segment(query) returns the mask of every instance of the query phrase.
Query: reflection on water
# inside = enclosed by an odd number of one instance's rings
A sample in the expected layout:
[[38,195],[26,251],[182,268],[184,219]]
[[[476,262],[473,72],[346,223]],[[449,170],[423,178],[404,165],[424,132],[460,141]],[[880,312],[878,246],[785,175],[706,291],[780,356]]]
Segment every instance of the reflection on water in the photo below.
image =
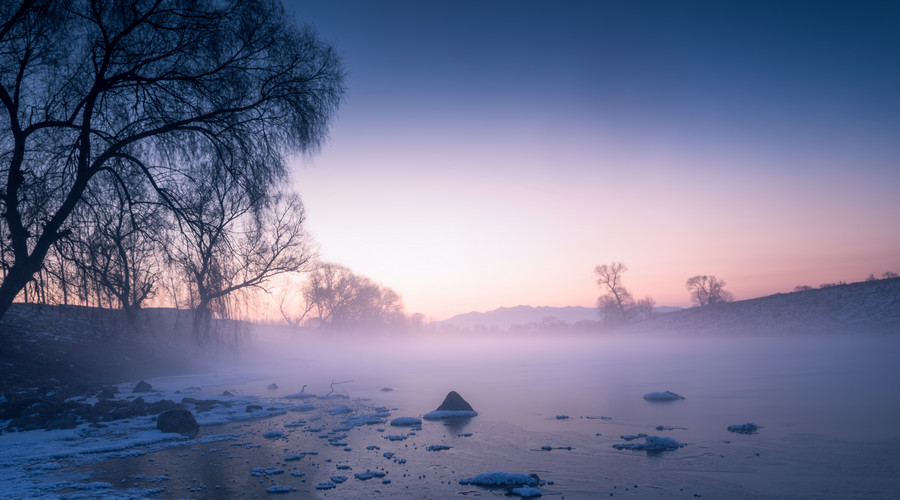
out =
[[[388,406],[393,416],[419,416],[436,408],[451,389],[460,393],[480,414],[472,420],[425,423],[420,431],[401,444],[391,443],[370,426],[348,432],[349,451],[325,447],[318,458],[295,465],[307,475],[306,492],[316,494],[308,485],[329,478],[335,463],[347,463],[357,471],[375,467],[391,468],[391,486],[349,481],[333,493],[341,498],[367,498],[374,495],[439,498],[487,493],[457,484],[460,478],[488,471],[534,472],[555,482],[544,491],[570,498],[593,498],[640,485],[655,497],[683,498],[696,491],[734,498],[809,496],[885,497],[900,488],[900,433],[896,425],[900,395],[900,365],[894,362],[900,341],[892,337],[746,337],[731,339],[689,338],[548,337],[363,339],[356,337],[325,339],[273,337],[260,351],[259,360],[232,369],[258,373],[253,381],[241,386],[203,388],[211,396],[226,390],[275,398],[299,391],[305,383],[309,393],[347,392],[354,405]],[[247,476],[248,466],[270,466],[288,450],[320,445],[323,440],[298,432],[278,443],[262,440],[259,448],[221,451],[228,447],[211,445],[195,452],[179,449],[164,452],[166,467],[181,472],[184,489],[216,463],[230,493],[259,490],[259,479]],[[672,437],[686,446],[675,451],[653,454],[612,448],[624,435],[642,433]],[[126,459],[97,468],[110,481],[126,473],[160,474],[159,464],[142,459]],[[236,426],[257,433],[282,426],[297,414]],[[686,396],[686,400],[652,404],[641,397],[644,393],[668,390]],[[758,433],[749,435],[730,432],[725,427],[748,422],[763,426]],[[402,467],[381,457],[382,451],[394,451],[410,458]],[[451,450],[428,453],[425,446],[445,443]],[[210,453],[216,460],[198,462],[196,453]],[[277,391],[265,388],[276,381]]]

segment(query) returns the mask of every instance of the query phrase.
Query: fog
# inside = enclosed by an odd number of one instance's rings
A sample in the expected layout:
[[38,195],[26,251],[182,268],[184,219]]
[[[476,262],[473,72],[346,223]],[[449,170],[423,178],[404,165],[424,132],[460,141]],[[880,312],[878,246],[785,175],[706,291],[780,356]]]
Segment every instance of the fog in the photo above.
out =
[[[692,494],[732,498],[885,497],[900,487],[900,432],[896,427],[900,367],[894,360],[900,337],[848,331],[845,335],[793,336],[679,337],[670,335],[566,335],[548,331],[523,335],[493,333],[441,335],[434,332],[399,336],[301,334],[286,328],[260,327],[251,333],[238,358],[222,365],[218,374],[168,382],[173,387],[195,381],[209,397],[226,391],[277,403],[302,389],[315,394],[343,393],[349,397],[333,402],[312,399],[317,409],[349,404],[357,414],[385,407],[392,416],[420,416],[435,409],[449,391],[455,390],[476,409],[477,418],[426,423],[414,432],[365,426],[344,433],[347,449],[326,446],[324,431],[341,423],[327,412],[286,414],[222,429],[258,437],[239,454],[215,444],[160,452],[166,468],[182,474],[169,480],[169,488],[195,486],[198,481],[231,478],[231,494],[260,487],[244,468],[270,465],[285,453],[317,449],[319,456],[294,467],[309,483],[278,478],[278,482],[314,494],[312,486],[334,474],[334,464],[345,464],[355,471],[377,468],[389,474],[394,486],[375,486],[352,480],[339,486],[339,498],[368,498],[374,494],[412,498],[437,498],[482,492],[458,485],[459,479],[488,471],[532,472],[555,483],[543,486],[544,494],[587,499],[641,486],[642,497],[683,498]],[[667,436],[685,445],[678,450],[654,453],[614,449],[626,436],[640,434]],[[98,477],[114,483],[121,474],[161,474],[161,467],[138,457],[105,465]],[[322,435],[303,430],[275,442],[259,438],[266,429],[286,429],[300,417],[323,428]],[[644,400],[644,393],[668,390],[686,399],[663,403]],[[761,429],[752,435],[728,432],[728,425],[757,423]],[[211,470],[200,457],[226,454],[228,459]],[[385,440],[385,435],[400,433],[409,438],[396,444]],[[424,446],[441,443],[451,449],[429,453]],[[391,461],[381,457],[383,450],[398,454]]]
[[[434,333],[396,337],[300,335],[271,328],[256,330],[254,353],[243,358],[242,367],[258,375],[260,384],[276,382],[285,394],[298,391],[305,384],[308,391],[323,395],[331,390],[331,381],[352,381],[334,386],[334,391],[388,400],[412,414],[422,414],[435,408],[449,390],[457,390],[485,417],[539,430],[553,426],[556,415],[585,416],[614,416],[620,421],[653,423],[653,418],[690,427],[692,433],[707,434],[734,422],[755,421],[767,424],[767,435],[784,435],[798,431],[859,440],[873,435],[899,436],[892,421],[900,395],[900,366],[893,361],[900,339],[886,336],[846,335],[811,336],[689,337],[653,336],[529,334],[442,335]],[[669,390],[687,396],[683,402],[670,405],[650,405],[640,397],[647,392]]]

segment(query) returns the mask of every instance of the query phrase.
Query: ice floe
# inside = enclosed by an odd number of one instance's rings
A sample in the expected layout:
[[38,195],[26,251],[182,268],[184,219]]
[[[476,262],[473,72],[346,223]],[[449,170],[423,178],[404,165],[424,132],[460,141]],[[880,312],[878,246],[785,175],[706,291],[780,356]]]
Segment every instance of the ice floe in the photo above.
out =
[[538,497],[542,496],[542,492],[538,489],[530,486],[521,486],[523,487],[513,488],[510,490],[510,494],[524,498],[531,498]]
[[539,486],[540,480],[537,476],[532,474],[500,472],[489,472],[487,473],[482,473],[467,479],[460,479],[459,483],[465,485],[473,485],[489,487],[506,486]]
[[663,392],[652,392],[648,393],[643,396],[644,399],[650,401],[671,401],[682,400],[686,398],[671,391],[665,391]]
[[760,426],[752,422],[748,422],[743,424],[729,425],[727,428],[727,430],[732,432],[746,434],[751,434],[755,433],[759,430]]
[[650,436],[646,436],[644,443],[626,443],[613,445],[613,447],[620,450],[625,449],[640,451],[646,451],[650,452],[674,450],[683,447],[684,445],[669,437]]
[[422,424],[422,420],[418,418],[412,417],[398,417],[391,420],[390,425],[395,426],[414,426]]

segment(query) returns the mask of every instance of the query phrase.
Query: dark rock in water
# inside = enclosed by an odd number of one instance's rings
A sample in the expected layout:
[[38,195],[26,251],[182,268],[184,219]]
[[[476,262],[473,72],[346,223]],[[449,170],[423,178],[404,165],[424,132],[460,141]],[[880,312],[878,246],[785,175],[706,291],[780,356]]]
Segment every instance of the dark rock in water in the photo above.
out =
[[231,391],[226,390],[220,395],[222,396],[224,396],[231,397],[235,395],[230,392]]
[[78,424],[77,417],[70,413],[66,413],[54,417],[48,420],[44,426],[45,430],[62,429],[74,429]]
[[249,413],[255,411],[260,411],[263,409],[262,406],[258,405],[247,405],[245,409],[245,412]]
[[149,414],[157,415],[162,413],[166,411],[180,409],[186,409],[184,406],[171,400],[165,399],[152,403],[147,406],[147,410]]
[[273,384],[269,384],[267,387],[268,390],[276,390],[280,387],[275,383],[271,383]]
[[103,387],[99,393],[98,393],[97,397],[101,399],[114,399],[119,392],[117,388],[113,386],[109,386],[107,387]]
[[380,390],[383,392],[392,392],[393,390],[393,389],[389,387],[385,387]]
[[148,383],[143,380],[136,384],[136,385],[133,390],[133,393],[145,392],[149,392],[152,391],[152,386]]
[[169,433],[193,434],[199,430],[199,425],[191,412],[185,409],[177,409],[164,412],[160,414],[157,420],[157,429]]
[[442,404],[438,407],[436,411],[474,411],[470,404],[463,399],[456,391],[451,391],[445,398]]

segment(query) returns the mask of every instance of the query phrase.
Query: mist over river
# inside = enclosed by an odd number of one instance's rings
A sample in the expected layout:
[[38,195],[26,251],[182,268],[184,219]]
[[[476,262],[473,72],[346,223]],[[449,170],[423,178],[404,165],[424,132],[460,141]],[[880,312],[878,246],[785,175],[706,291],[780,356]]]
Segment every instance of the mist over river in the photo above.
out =
[[[140,478],[166,475],[161,495],[196,498],[263,497],[273,484],[294,489],[287,496],[349,498],[389,497],[422,498],[490,497],[507,493],[459,483],[483,472],[535,473],[546,483],[540,487],[543,496],[572,499],[605,496],[680,498],[792,498],[888,498],[900,489],[900,431],[897,426],[900,366],[895,360],[900,343],[897,337],[856,335],[718,338],[509,336],[495,337],[302,337],[270,332],[255,342],[254,354],[195,385],[189,377],[160,379],[153,386],[200,386],[203,393],[192,397],[216,397],[226,390],[240,396],[259,398],[261,406],[292,401],[284,397],[298,392],[344,394],[347,398],[306,400],[316,409],[289,411],[269,418],[202,427],[202,435],[231,435],[222,441],[196,443],[135,457],[116,458],[88,466],[95,479],[120,487],[159,487]],[[445,422],[425,420],[420,429],[396,428],[386,423],[399,416],[419,417],[436,408],[451,389],[462,395],[480,415],[471,419]],[[685,446],[656,453],[613,448],[628,442],[622,436],[643,434],[672,438]],[[388,411],[383,424],[342,427],[342,418]],[[654,403],[643,398],[645,393],[669,390],[686,399]],[[731,433],[726,427],[751,422],[762,427],[753,434]],[[390,481],[355,479],[353,473],[381,470]],[[350,479],[326,491],[314,487],[341,473]],[[254,467],[283,469],[268,476],[250,474]],[[277,440],[263,437],[271,429],[284,433]],[[307,452],[302,460],[286,461],[285,456]],[[433,444],[450,448],[429,452]]]

